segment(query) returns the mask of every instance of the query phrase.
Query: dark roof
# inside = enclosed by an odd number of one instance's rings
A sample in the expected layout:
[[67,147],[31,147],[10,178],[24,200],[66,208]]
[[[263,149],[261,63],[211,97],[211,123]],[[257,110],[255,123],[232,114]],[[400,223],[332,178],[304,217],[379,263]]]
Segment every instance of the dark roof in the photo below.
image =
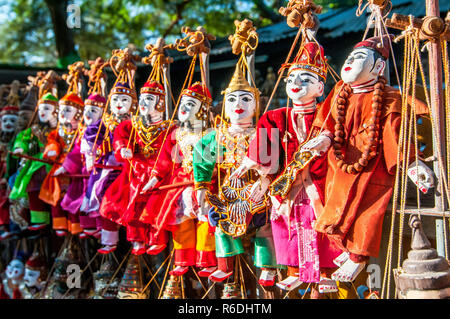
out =
[[[319,31],[324,38],[336,38],[350,32],[357,32],[364,31],[366,27],[367,19],[370,14],[367,9],[362,16],[358,17],[356,15],[357,6],[341,9],[331,9],[322,14],[318,15],[320,23]],[[288,38],[294,38],[299,29],[295,28],[290,28],[285,21],[258,29],[259,39],[259,44],[276,42]],[[391,11],[390,16],[394,12],[405,15],[412,14],[417,17],[421,17],[425,16],[425,0],[392,0],[393,7]],[[231,51],[231,47],[228,38],[220,38],[212,43],[211,55],[219,55]],[[439,0],[440,12],[446,12],[450,10],[450,0]],[[190,58],[185,55],[178,56],[175,53],[174,58],[177,60]]]

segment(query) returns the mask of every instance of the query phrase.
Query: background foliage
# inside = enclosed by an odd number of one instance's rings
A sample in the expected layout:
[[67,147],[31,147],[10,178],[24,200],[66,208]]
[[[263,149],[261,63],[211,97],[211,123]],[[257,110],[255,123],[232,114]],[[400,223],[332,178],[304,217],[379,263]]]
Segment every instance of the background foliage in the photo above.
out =
[[[98,56],[108,57],[113,49],[130,45],[142,50],[145,44],[163,35],[169,42],[179,35],[181,26],[186,25],[193,27],[203,25],[208,32],[219,37],[226,36],[234,31],[234,19],[250,18],[258,28],[285,20],[277,11],[280,6],[286,5],[287,1],[279,0],[157,0],[78,0],[74,1],[60,0],[0,0],[0,38],[0,63],[24,64],[38,66],[58,66],[63,67],[76,60],[94,59]],[[80,28],[69,29],[66,25],[68,4],[77,4],[81,10],[81,23]],[[326,9],[355,5],[357,0],[315,0]]]

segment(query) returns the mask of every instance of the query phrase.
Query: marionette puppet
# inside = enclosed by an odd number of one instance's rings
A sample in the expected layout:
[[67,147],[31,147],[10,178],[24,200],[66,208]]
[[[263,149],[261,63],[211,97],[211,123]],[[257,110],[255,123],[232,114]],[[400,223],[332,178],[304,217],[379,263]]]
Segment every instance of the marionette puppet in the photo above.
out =
[[25,265],[25,268],[23,280],[19,287],[23,299],[38,299],[41,291],[44,287],[47,276],[47,269],[44,260],[40,254],[35,252],[27,261]]
[[[264,194],[254,201],[249,198],[250,191],[258,177],[253,171],[233,180],[229,177],[241,163],[246,153],[250,141],[256,133],[253,120],[259,109],[259,91],[248,83],[243,73],[245,66],[241,58],[228,88],[224,92],[224,111],[226,120],[216,118],[216,122],[221,121],[212,132],[204,136],[194,149],[194,175],[199,202],[206,200],[213,206],[209,213],[209,222],[215,227],[216,249],[216,256],[218,260],[218,269],[208,277],[211,281],[222,282],[233,274],[235,256],[245,252],[240,237],[246,233],[248,226],[257,227],[263,226],[267,219],[267,196]],[[270,238],[271,233],[266,234],[265,227],[260,227],[266,240],[255,240],[255,265],[273,273],[276,266]],[[216,164],[219,183],[219,189],[216,195],[208,191]],[[206,209],[201,204],[201,210]]]
[[[217,261],[215,255],[214,236],[210,233],[206,215],[200,215],[199,206],[194,192],[193,161],[193,148],[204,135],[210,126],[209,113],[212,99],[206,84],[206,73],[201,73],[202,82],[196,82],[182,91],[179,100],[177,111],[178,120],[172,133],[167,137],[150,180],[144,187],[143,191],[152,193],[142,214],[140,219],[145,223],[151,224],[154,230],[151,235],[152,246],[147,250],[147,254],[156,254],[166,247],[167,237],[167,232],[171,232],[174,246],[174,268],[170,272],[172,280],[178,282],[174,276],[182,276],[188,271],[190,266],[196,266],[201,269],[197,274],[202,277],[208,277],[217,267]],[[191,70],[187,75],[186,79],[192,79],[193,66],[199,54],[200,70],[205,71],[204,56],[208,48],[202,46],[205,51],[192,53]],[[174,186],[166,191],[154,190],[158,182],[163,186]]]
[[17,132],[18,115],[19,107],[8,103],[0,110],[1,125],[0,138],[0,208],[0,225],[4,229],[4,233],[2,233],[2,239],[3,239],[9,236],[8,226],[10,222],[10,213],[9,215],[10,205],[9,197],[11,186],[9,183],[10,178],[16,173],[17,167],[17,159],[11,157],[10,152],[13,145],[14,138]]
[[[272,206],[271,219],[277,262],[288,267],[288,276],[276,285],[286,291],[294,289],[304,282],[311,283],[319,283],[319,292],[337,291],[336,283],[325,276],[326,268],[336,268],[332,260],[339,255],[340,251],[332,246],[326,236],[317,233],[312,227],[323,208],[324,182],[326,171],[326,156],[317,157],[309,166],[294,173],[297,158],[302,156],[298,149],[319,131],[312,130],[312,125],[318,107],[317,100],[323,93],[327,72],[327,64],[322,47],[315,42],[303,42],[293,62],[285,66],[289,67],[286,79],[286,94],[292,102],[292,106],[269,111],[260,118],[257,128],[257,135],[250,145],[247,156],[233,177],[239,176],[252,168],[256,169],[264,176],[270,175],[275,177],[272,184],[289,178],[294,182],[288,187],[284,187],[280,195],[271,193]],[[325,139],[331,144],[330,134]],[[327,150],[319,150],[319,155]]]
[[[13,199],[16,190],[14,188],[16,183],[16,179],[20,176],[22,169],[29,166],[27,158],[18,158],[17,170],[10,179],[11,191],[9,195],[10,205],[10,235],[17,233],[25,229],[29,226],[29,203],[26,195],[17,199]],[[34,115],[34,114],[38,100],[39,87],[34,80],[32,80],[29,89],[25,98],[21,104],[19,110],[17,129],[18,134],[16,135],[15,140],[10,151],[14,151],[15,143],[17,140],[23,138],[23,133],[20,133],[27,129]],[[14,154],[11,158],[15,158]]]
[[22,299],[22,295],[19,287],[23,281],[24,273],[24,265],[23,261],[20,256],[16,256],[15,258],[10,261],[6,268],[5,272],[5,276],[2,280],[0,287],[0,299]]
[[105,76],[103,70],[105,63],[100,59],[97,64],[91,64],[91,68],[95,68],[88,84],[90,88],[88,93],[88,97],[84,102],[83,119],[83,123],[79,125],[79,131],[76,139],[70,152],[66,157],[60,168],[56,171],[54,175],[67,174],[72,177],[71,182],[61,203],[61,208],[74,215],[77,215],[83,232],[79,235],[83,238],[89,235],[93,236],[97,238],[101,237],[102,219],[97,211],[88,213],[84,212],[80,212],[80,208],[86,195],[89,181],[88,166],[85,159],[91,159],[89,146],[84,137],[86,128],[97,122],[102,118],[103,112],[106,106],[105,89],[106,85]]
[[[369,258],[378,256],[382,230],[383,217],[392,194],[397,163],[397,154],[401,113],[401,96],[398,90],[386,85],[386,80],[383,76],[390,51],[390,41],[388,36],[368,38],[357,44],[346,60],[341,70],[342,80],[337,83],[319,110],[312,127],[322,129],[322,133],[302,147],[305,151],[322,152],[330,143],[328,136],[330,131],[333,135],[333,147],[328,149],[324,209],[317,219],[313,228],[326,235],[344,251],[334,262],[341,267],[332,275],[333,279],[345,282],[352,282],[363,269]],[[428,110],[424,104],[416,101],[416,115],[426,114]],[[424,165],[424,180],[434,180],[432,171]],[[407,175],[412,178],[411,170],[417,166],[415,162],[410,164]],[[420,179],[417,184],[422,191],[427,190]],[[413,155],[408,161],[414,161]]]
[[[90,175],[80,211],[92,218],[96,218],[97,224],[101,229],[101,248],[97,251],[102,254],[107,254],[112,252],[116,249],[119,238],[119,225],[100,212],[100,206],[107,190],[118,177],[122,168],[122,162],[116,159],[116,149],[113,143],[114,132],[120,123],[130,119],[137,106],[137,96],[134,87],[133,79],[128,77],[129,73],[133,78],[136,67],[135,63],[136,57],[130,53],[128,49],[123,50],[114,50],[113,55],[108,62],[117,76],[116,81],[108,96],[107,103],[102,118],[87,127],[81,145],[81,150],[86,158],[86,167]],[[88,231],[89,235],[96,233]]]
[[[196,184],[197,196],[200,203],[204,202],[212,205],[211,209],[204,205],[199,206],[204,213],[208,210],[209,223],[215,227],[215,234],[216,256],[218,260],[218,269],[209,276],[210,280],[217,282],[224,281],[232,275],[236,256],[244,253],[241,237],[247,233],[249,227],[257,228],[255,239],[255,254],[254,265],[262,269],[259,283],[264,286],[273,286],[277,267],[268,217],[268,198],[263,191],[254,200],[249,197],[251,191],[259,177],[258,173],[251,171],[239,178],[230,180],[230,176],[241,163],[247,151],[249,143],[256,133],[253,121],[258,117],[259,111],[260,91],[246,80],[246,73],[254,84],[246,57],[252,55],[257,45],[257,33],[250,20],[246,19],[243,21],[235,21],[236,31],[235,35],[229,37],[234,53],[240,55],[234,74],[226,90],[222,92],[224,98],[222,116],[217,117],[214,130],[202,138],[195,148],[194,153],[194,176]],[[212,177],[217,174],[218,183],[218,191],[211,190],[210,184]],[[216,169],[217,173],[212,173]]]
[[[35,231],[46,227],[50,222],[50,218],[51,206],[39,198],[39,193],[43,182],[51,168],[51,164],[38,160],[43,160],[43,155],[49,133],[57,128],[58,116],[58,99],[51,93],[44,93],[38,101],[35,111],[39,120],[26,129],[18,133],[12,149],[13,155],[20,157],[22,155],[28,156],[22,158],[23,166],[20,170],[10,194],[10,199],[14,201],[28,201],[30,213],[30,223],[29,230]],[[37,158],[36,162],[33,158]]]
[[129,119],[133,111],[132,107],[136,105],[136,96],[127,83],[123,83],[117,82],[111,90],[109,94],[109,112],[105,112],[101,119],[87,127],[84,136],[81,147],[86,157],[86,167],[90,175],[84,198],[80,210],[85,214],[91,217],[97,216],[101,229],[101,242],[102,246],[98,251],[104,255],[115,250],[119,239],[119,225],[100,215],[100,206],[106,191],[115,179],[119,176],[121,164],[117,161],[114,155],[113,142],[113,135],[116,128],[121,122]]
[[[100,207],[100,214],[110,220],[126,227],[127,235],[127,240],[133,244],[132,254],[137,255],[145,254],[149,238],[149,226],[138,220],[148,199],[148,195],[141,193],[143,186],[149,181],[151,171],[154,167],[158,152],[162,146],[170,121],[163,121],[162,117],[165,103],[164,98],[165,92],[163,87],[159,82],[160,77],[148,80],[141,90],[141,96],[139,102],[139,114],[131,116],[131,118],[120,123],[114,131],[113,147],[116,160],[122,164],[122,170],[117,178],[106,191]],[[131,83],[131,88],[128,92],[134,96],[133,112],[136,107],[136,93],[134,87],[133,79],[129,79]]]
[[82,64],[76,63],[69,67],[69,75],[65,78],[69,86],[67,93],[63,98],[59,100],[58,123],[56,129],[50,132],[47,137],[47,142],[43,154],[43,159],[53,162],[52,168],[44,180],[38,197],[45,202],[51,205],[52,220],[53,228],[58,236],[66,236],[69,232],[72,234],[78,234],[82,232],[77,215],[71,214],[61,207],[61,202],[70,184],[70,179],[66,176],[60,176],[60,167],[67,155],[71,150],[76,141],[79,134],[79,125],[82,119],[84,103],[81,97],[81,76],[84,69]]

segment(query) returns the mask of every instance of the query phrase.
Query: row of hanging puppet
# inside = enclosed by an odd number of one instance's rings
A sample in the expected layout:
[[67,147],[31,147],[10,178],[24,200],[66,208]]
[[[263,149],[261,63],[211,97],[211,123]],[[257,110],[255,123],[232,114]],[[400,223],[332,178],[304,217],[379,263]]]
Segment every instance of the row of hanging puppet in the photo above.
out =
[[[388,85],[383,77],[391,49],[391,37],[385,35],[366,39],[355,45],[341,69],[341,77],[322,104],[316,101],[322,96],[329,69],[323,46],[305,32],[294,57],[281,66],[288,98],[287,106],[265,112],[260,107],[260,92],[255,86],[246,57],[257,48],[256,30],[248,25],[241,30],[240,45],[235,52],[239,57],[234,74],[224,91],[222,113],[211,120],[212,98],[207,86],[204,54],[209,52],[209,36],[202,30],[183,29],[188,36],[174,46],[192,56],[189,72],[171,118],[165,121],[166,99],[172,98],[166,90],[168,82],[163,69],[169,63],[162,46],[152,47],[150,76],[138,93],[134,83],[136,57],[127,50],[115,50],[108,63],[98,58],[89,70],[89,96],[83,101],[80,82],[84,71],[83,62],[72,65],[64,78],[70,87],[62,98],[57,98],[51,91],[58,79],[54,72],[38,74],[28,93],[26,101],[33,101],[35,113],[29,127],[20,131],[16,130],[18,108],[10,104],[2,108],[2,157],[3,179],[1,221],[3,228],[2,239],[22,230],[39,231],[51,227],[58,236],[76,235],[81,238],[96,237],[100,244],[99,253],[108,255],[118,247],[120,226],[126,229],[126,239],[132,244],[132,255],[158,255],[171,243],[174,250],[174,265],[169,274],[182,277],[190,267],[196,267],[199,276],[220,283],[233,277],[236,256],[247,253],[241,239],[249,234],[253,236],[254,267],[260,268],[259,284],[290,291],[305,283],[316,283],[319,293],[337,292],[337,282],[352,282],[364,268],[369,258],[378,256],[384,215],[394,187],[403,99],[399,91]],[[433,186],[433,172],[410,151],[407,159],[408,174],[423,193]],[[117,79],[107,95],[105,86],[105,70],[107,66],[113,69]],[[428,113],[426,105],[415,100],[415,116]],[[196,61],[200,63],[201,76],[198,82],[193,81]],[[279,270],[287,268],[287,276],[282,279]]]

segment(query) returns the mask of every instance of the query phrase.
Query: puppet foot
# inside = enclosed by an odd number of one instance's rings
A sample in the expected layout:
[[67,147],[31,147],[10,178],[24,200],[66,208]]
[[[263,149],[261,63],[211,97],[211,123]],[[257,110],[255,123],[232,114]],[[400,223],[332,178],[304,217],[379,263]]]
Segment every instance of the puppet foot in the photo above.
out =
[[337,271],[332,274],[332,279],[337,281],[344,282],[350,282],[354,281],[359,274],[364,268],[366,263],[365,262],[361,263],[357,263],[353,261],[349,258]]
[[302,283],[297,276],[290,276],[288,277],[282,281],[276,284],[278,287],[284,290],[288,290],[289,291],[294,289],[301,285]]
[[103,254],[108,254],[116,250],[116,245],[106,245],[104,246],[99,249],[98,248],[98,253]]
[[145,244],[141,242],[134,242],[133,244],[133,248],[131,253],[134,255],[141,255],[145,253],[146,251]]
[[33,224],[28,227],[28,230],[32,231],[36,231],[41,230],[47,227],[47,224]]
[[234,272],[229,272],[227,273],[222,271],[218,269],[208,277],[211,281],[216,282],[221,282],[230,277],[233,273]]
[[157,255],[161,252],[166,248],[166,245],[151,245],[146,251],[147,254],[152,255]]
[[217,267],[215,266],[211,267],[203,268],[198,272],[199,277],[209,277],[211,274],[217,270]]
[[82,232],[87,236],[91,236],[97,239],[100,239],[101,237],[101,232],[99,230],[95,229],[87,229]]
[[319,293],[326,293],[337,292],[338,290],[337,284],[335,280],[329,279],[330,278],[321,277],[320,280],[318,288],[319,288]]
[[347,252],[343,252],[337,257],[333,260],[333,263],[339,267],[341,267],[349,258],[349,253]]
[[178,266],[169,272],[169,274],[175,276],[181,276],[185,274],[189,269],[189,267],[183,266]]
[[65,230],[55,230],[56,235],[59,237],[63,237],[67,235],[69,233]]
[[260,276],[259,281],[258,281],[260,285],[266,287],[270,287],[274,285],[275,283],[275,279],[277,274],[276,270],[268,269],[263,269]]

